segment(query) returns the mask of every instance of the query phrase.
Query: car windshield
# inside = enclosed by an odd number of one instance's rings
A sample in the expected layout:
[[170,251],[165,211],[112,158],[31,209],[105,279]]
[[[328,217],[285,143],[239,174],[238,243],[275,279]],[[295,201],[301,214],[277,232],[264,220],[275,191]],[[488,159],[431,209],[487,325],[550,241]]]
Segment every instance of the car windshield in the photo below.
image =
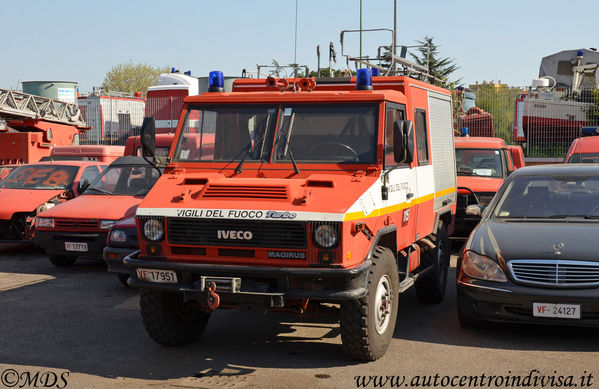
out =
[[115,166],[109,166],[101,175],[97,177],[85,191],[84,195],[110,195],[133,196],[145,196],[155,183],[159,175],[157,170],[150,166],[140,166],[119,165]]
[[478,176],[502,178],[504,176],[502,159],[500,150],[494,149],[479,149],[457,148],[456,153],[457,175],[460,176]]
[[23,189],[46,190],[60,189],[65,190],[72,187],[75,178],[79,168],[78,166],[58,165],[24,165],[15,169],[5,178],[0,183],[0,189]]
[[374,163],[376,154],[376,135],[378,108],[377,104],[342,104],[296,105],[281,105],[224,106],[212,107],[192,107],[188,110],[174,154],[174,161],[204,161],[227,162],[243,161],[266,162],[289,162],[293,161],[305,163]]
[[514,178],[508,185],[498,201],[493,213],[493,217],[504,218],[540,218],[563,219],[574,218],[599,219],[599,175],[555,175],[553,176],[541,176],[531,177],[523,176]]
[[567,162],[571,164],[576,163],[599,163],[599,153],[588,153],[580,154],[582,153],[579,153],[571,155]]

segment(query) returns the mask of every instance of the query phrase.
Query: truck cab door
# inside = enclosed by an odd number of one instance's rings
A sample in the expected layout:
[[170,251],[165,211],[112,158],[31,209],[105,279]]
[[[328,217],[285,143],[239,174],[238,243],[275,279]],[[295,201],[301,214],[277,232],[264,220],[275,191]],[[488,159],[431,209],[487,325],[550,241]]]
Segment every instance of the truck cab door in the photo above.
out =
[[385,125],[384,168],[382,185],[386,188],[387,196],[383,196],[383,208],[389,222],[397,227],[397,248],[404,248],[415,241],[417,213],[415,205],[418,197],[417,178],[413,163],[397,162],[394,155],[394,132],[397,124],[406,119],[406,110],[404,105],[388,103],[386,108]]

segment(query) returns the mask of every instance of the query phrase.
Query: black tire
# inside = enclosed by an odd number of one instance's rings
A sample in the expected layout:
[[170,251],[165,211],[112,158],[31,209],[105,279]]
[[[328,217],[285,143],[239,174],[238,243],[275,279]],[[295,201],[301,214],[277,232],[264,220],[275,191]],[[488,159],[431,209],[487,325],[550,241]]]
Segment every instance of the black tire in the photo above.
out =
[[118,276],[119,281],[123,284],[123,285],[128,287],[127,280],[128,280],[130,276],[129,274],[119,273]]
[[195,342],[202,334],[208,322],[210,314],[203,311],[199,306],[195,306],[191,303],[184,303],[182,293],[175,293],[141,289],[140,292],[140,303],[141,313],[144,325],[149,336],[157,343],[168,346],[181,346]]
[[58,267],[61,267],[73,265],[76,261],[77,257],[62,255],[52,254],[48,254],[49,259],[51,263]]
[[436,234],[431,236],[431,239],[435,245],[435,249],[430,250],[424,253],[422,257],[422,261],[425,266],[433,264],[433,270],[428,274],[417,281],[415,285],[416,294],[420,302],[430,304],[441,302],[444,298],[447,282],[448,271],[450,259],[450,246],[444,225],[441,223],[438,228]]
[[[391,250],[377,245],[373,257],[373,264],[370,270],[367,296],[354,300],[342,303],[340,313],[340,325],[343,348],[347,354],[356,359],[371,361],[378,359],[385,354],[390,344],[394,331],[397,317],[399,298],[399,279],[396,260]],[[382,314],[383,306],[386,305],[387,314]]]

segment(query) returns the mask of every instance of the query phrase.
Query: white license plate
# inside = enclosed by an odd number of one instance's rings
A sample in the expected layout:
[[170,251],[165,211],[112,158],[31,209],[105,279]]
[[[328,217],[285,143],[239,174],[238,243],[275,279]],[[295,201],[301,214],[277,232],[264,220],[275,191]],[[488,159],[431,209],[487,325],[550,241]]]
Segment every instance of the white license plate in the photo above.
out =
[[84,252],[88,252],[88,247],[87,243],[83,242],[84,243],[76,242],[65,242],[65,247],[66,251]]
[[538,317],[562,318],[575,319],[581,319],[581,306],[578,304],[562,304],[540,303],[533,303],[533,316]]
[[161,283],[178,283],[176,272],[168,270],[157,270],[153,269],[137,268],[136,271],[137,275],[140,280],[144,280],[152,282]]

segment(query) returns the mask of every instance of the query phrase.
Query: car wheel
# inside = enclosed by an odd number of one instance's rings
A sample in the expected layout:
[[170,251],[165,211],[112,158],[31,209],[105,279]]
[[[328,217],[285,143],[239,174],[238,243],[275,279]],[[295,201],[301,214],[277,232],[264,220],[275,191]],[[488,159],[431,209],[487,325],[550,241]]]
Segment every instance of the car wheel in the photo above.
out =
[[437,303],[443,300],[445,294],[450,258],[450,246],[444,225],[441,223],[438,228],[436,234],[432,236],[433,243],[435,244],[435,248],[426,252],[422,256],[422,260],[425,265],[432,265],[433,268],[431,272],[416,282],[415,287],[417,296],[420,302],[428,304],[432,304]]
[[179,346],[189,344],[195,342],[202,334],[209,320],[210,314],[205,312],[201,307],[190,302],[183,302],[183,293],[177,293],[140,289],[140,305],[143,322],[147,332],[154,341],[160,344],[168,346]]
[[119,273],[118,276],[119,281],[125,286],[128,286],[127,281],[128,280],[130,276],[129,274]]
[[77,257],[62,255],[52,254],[48,254],[48,255],[50,262],[56,266],[61,267],[73,265],[76,261]]
[[369,275],[367,296],[354,300],[342,303],[340,313],[340,325],[342,342],[345,352],[352,357],[362,360],[372,361],[381,357],[388,349],[394,330],[397,317],[399,297],[398,293],[399,287],[399,278],[395,257],[389,249],[379,246],[375,250],[373,256],[373,262]]

